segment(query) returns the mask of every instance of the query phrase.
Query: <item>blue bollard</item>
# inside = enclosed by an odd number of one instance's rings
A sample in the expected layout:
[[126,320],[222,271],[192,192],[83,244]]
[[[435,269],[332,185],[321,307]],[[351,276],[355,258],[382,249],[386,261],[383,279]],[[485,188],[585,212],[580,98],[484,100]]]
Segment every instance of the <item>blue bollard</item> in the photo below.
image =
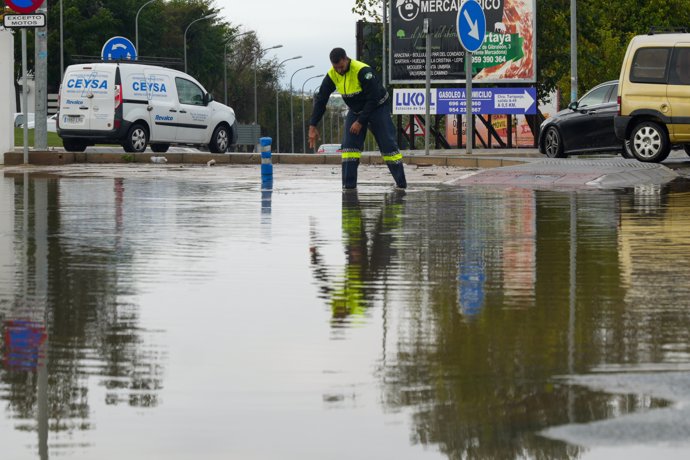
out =
[[272,163],[271,145],[272,141],[272,137],[260,137],[261,151],[261,168],[262,182],[268,181],[272,181],[273,172]]

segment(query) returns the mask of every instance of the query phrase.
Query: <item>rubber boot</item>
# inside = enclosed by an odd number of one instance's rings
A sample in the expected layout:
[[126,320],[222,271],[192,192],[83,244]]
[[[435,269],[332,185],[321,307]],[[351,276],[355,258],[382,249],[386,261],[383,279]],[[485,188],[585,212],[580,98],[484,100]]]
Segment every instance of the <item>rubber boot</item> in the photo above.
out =
[[360,159],[349,159],[342,162],[342,185],[343,189],[356,189],[357,185],[357,171]]
[[404,190],[407,186],[404,170],[403,163],[401,162],[397,162],[393,163],[387,163],[390,172],[394,179],[397,187]]

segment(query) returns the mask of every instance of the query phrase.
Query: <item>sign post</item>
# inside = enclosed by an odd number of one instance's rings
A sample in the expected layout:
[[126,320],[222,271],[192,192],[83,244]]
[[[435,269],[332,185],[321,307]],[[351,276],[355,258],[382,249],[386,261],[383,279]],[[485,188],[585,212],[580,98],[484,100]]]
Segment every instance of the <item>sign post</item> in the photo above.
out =
[[[28,149],[28,117],[27,64],[27,44],[26,25],[18,25],[17,27],[21,27],[22,55],[22,111],[24,119],[23,128],[23,160],[24,164],[28,164],[29,160]],[[14,11],[27,15],[33,13],[40,8],[45,0],[24,0],[20,1],[14,0],[5,0],[6,5]],[[7,27],[7,22],[3,17],[3,24]],[[45,17],[42,22],[45,26]],[[10,24],[14,21],[11,18]],[[33,27],[41,27],[39,26],[30,26]],[[23,22],[19,21],[20,24]]]
[[467,120],[466,125],[466,154],[472,154],[473,133],[472,80],[472,53],[478,50],[484,42],[486,31],[486,19],[483,10],[478,2],[473,0],[467,0],[459,9],[456,22],[459,41],[465,50],[466,93],[466,116]]
[[425,140],[425,155],[429,155],[429,135],[431,122],[430,121],[431,75],[431,66],[432,58],[431,60],[432,53],[430,24],[431,20],[428,18],[424,18],[424,32],[426,35],[426,70],[425,93],[425,132],[424,136]]

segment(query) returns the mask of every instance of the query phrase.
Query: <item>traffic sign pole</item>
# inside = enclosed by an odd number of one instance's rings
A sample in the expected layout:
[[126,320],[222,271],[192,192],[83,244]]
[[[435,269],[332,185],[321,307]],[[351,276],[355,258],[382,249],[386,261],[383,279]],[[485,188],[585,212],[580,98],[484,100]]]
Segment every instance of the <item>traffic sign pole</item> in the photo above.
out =
[[424,22],[424,31],[426,34],[426,62],[425,103],[425,155],[429,155],[429,135],[431,122],[430,121],[430,107],[431,91],[430,87],[431,77],[431,34],[430,27],[431,19],[425,17]]
[[[47,120],[48,116],[47,97],[48,63],[47,64],[48,50],[47,38],[48,36],[48,29],[47,24],[35,30],[35,53],[34,57],[35,75],[35,103],[34,110],[35,114],[34,135],[34,150],[46,150],[48,145],[47,138]],[[48,13],[48,1],[44,1],[37,11],[43,14],[47,17]]]
[[473,121],[472,98],[472,53],[466,50],[465,55],[466,86],[466,154],[472,154],[473,140]]
[[22,28],[21,31],[22,53],[22,111],[24,119],[23,122],[23,164],[29,164],[28,143],[28,91],[27,84],[28,86],[27,77],[27,35],[26,28]]
[[481,6],[477,1],[467,0],[462,5],[458,12],[456,20],[457,30],[459,41],[465,50],[466,96],[466,149],[468,154],[472,154],[473,128],[472,89],[472,53],[478,50],[483,43],[486,32],[486,18],[483,10]]

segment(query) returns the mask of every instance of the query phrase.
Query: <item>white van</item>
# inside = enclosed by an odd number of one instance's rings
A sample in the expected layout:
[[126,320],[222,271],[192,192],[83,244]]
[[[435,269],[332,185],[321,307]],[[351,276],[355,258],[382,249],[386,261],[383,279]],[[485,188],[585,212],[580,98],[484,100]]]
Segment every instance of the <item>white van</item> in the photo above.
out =
[[171,144],[188,144],[207,145],[212,153],[225,153],[229,146],[235,144],[237,138],[236,119],[232,108],[214,101],[212,95],[205,90],[202,85],[189,75],[175,70],[161,67],[131,63],[95,63],[71,65],[65,71],[59,94],[59,111],[57,131],[67,151],[82,152],[88,146],[98,143],[121,144],[126,152],[143,152],[149,144],[154,152],[166,152]]

